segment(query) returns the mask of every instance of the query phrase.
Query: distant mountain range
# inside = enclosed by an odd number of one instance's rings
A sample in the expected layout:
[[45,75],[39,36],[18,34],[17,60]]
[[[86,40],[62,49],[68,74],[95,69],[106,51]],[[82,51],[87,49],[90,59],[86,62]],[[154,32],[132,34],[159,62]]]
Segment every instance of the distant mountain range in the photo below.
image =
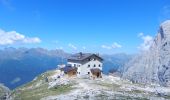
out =
[[125,64],[127,63],[132,59],[133,55],[129,55],[124,53],[117,53],[119,54],[106,55],[102,55],[103,59],[104,59],[103,66],[103,72],[106,74],[110,73],[119,72],[121,74],[123,70]]
[[46,71],[49,70],[57,68],[57,65],[65,62],[65,58],[70,54],[68,54],[61,50],[53,50],[49,51],[45,49],[41,48],[31,48],[33,49],[21,48],[18,49],[14,48],[5,48],[4,50],[0,50],[0,83],[2,83],[11,89],[12,89],[25,83],[30,81],[36,76],[41,73]]
[[[66,63],[66,59],[70,54],[67,53],[62,50],[48,50],[41,48],[30,48],[32,49],[24,48],[18,48],[18,49],[11,47],[0,50],[0,83],[4,83],[3,84],[11,89],[13,89],[26,83],[29,82],[38,75],[48,70],[54,69],[58,67],[56,66],[59,64]],[[121,53],[123,54],[106,55],[102,55],[102,56],[104,59],[103,72],[106,74],[108,74],[110,70],[110,72],[116,71],[125,64],[129,60],[131,56]]]

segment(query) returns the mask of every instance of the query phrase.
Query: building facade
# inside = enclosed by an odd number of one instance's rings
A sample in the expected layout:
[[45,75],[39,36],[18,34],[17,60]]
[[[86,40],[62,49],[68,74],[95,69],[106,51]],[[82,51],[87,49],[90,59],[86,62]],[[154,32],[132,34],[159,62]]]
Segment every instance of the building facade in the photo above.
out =
[[82,52],[75,54],[70,57],[69,57],[67,61],[68,61],[67,64],[68,65],[72,67],[77,69],[77,77],[92,77],[101,78],[102,76],[102,72],[103,62],[102,64],[103,59],[97,54],[85,53],[80,53]]

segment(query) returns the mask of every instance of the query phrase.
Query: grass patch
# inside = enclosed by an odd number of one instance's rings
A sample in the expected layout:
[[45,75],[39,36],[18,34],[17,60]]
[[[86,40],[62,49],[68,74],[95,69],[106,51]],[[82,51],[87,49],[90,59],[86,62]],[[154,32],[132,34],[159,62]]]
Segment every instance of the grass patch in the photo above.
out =
[[113,84],[109,83],[105,83],[101,82],[103,83],[97,83],[97,85],[99,85],[113,90],[120,88],[120,85],[116,84],[111,83]]
[[33,87],[39,82],[45,83],[45,78],[51,76],[55,74],[55,70],[52,70],[48,71],[39,75],[33,80],[30,82],[19,87],[14,90],[15,92],[15,90],[27,88],[33,86]]
[[[134,90],[130,91],[123,91],[129,94],[144,94],[145,92],[138,90]],[[146,93],[145,95],[147,95]]]
[[138,90],[132,90],[133,93],[144,93],[144,91]]
[[169,99],[170,100],[170,96],[164,96],[165,99]]
[[64,93],[68,92],[73,89],[71,86],[72,85],[67,85],[55,87],[50,89],[48,89],[48,84],[44,84],[39,87],[34,89],[23,90],[16,92],[15,97],[15,99],[13,100],[38,100],[44,97],[55,95],[63,94]]
[[100,94],[96,96],[95,95],[95,100],[150,100],[144,97],[136,97],[130,96],[126,95],[128,96],[119,94],[112,95],[108,95],[104,93],[102,93]]
[[144,97],[136,97],[130,96],[126,95],[128,96],[124,95],[122,95],[118,94],[114,96],[113,100],[150,100]]
[[52,91],[58,94],[64,93],[68,92],[73,89],[72,86],[73,85],[61,85],[63,86],[58,86],[50,89],[50,91]]
[[[55,73],[54,69],[53,71],[48,71],[40,75],[34,80],[16,89],[12,92],[12,94],[14,98],[14,100],[38,100],[44,97],[56,95],[62,94],[68,92],[73,89],[72,86],[72,84],[68,85],[64,85],[58,86],[48,89],[48,84],[49,83],[45,82],[45,78],[51,76],[55,74]],[[37,85],[38,84],[40,85]]]
[[107,96],[107,95],[103,93],[104,94],[100,94],[96,96],[95,95],[96,100],[108,100],[109,96]]

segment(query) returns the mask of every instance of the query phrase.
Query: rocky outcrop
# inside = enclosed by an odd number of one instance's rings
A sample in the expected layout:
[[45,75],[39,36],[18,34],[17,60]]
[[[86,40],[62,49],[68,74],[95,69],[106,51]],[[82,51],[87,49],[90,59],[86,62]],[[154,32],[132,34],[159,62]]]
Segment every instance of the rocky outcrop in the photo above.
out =
[[160,26],[158,33],[153,41],[153,42],[149,50],[147,51],[145,51],[132,59],[125,67],[123,75],[123,78],[129,79],[134,82],[151,83],[157,83],[163,86],[170,86],[170,20],[166,20],[168,21],[163,22]]
[[11,95],[11,94],[10,90],[6,87],[4,85],[0,84],[0,100],[12,100]]

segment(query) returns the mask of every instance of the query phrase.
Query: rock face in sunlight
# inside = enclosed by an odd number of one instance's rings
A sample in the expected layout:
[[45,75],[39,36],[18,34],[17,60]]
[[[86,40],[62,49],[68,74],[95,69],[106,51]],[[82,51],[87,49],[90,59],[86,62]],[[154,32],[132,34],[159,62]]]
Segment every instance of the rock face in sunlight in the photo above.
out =
[[133,58],[125,67],[123,77],[131,80],[134,82],[153,83],[157,83],[163,86],[170,86],[170,20],[167,20],[160,25],[160,27],[159,31],[152,44],[149,50],[147,51],[145,51],[139,55]]

